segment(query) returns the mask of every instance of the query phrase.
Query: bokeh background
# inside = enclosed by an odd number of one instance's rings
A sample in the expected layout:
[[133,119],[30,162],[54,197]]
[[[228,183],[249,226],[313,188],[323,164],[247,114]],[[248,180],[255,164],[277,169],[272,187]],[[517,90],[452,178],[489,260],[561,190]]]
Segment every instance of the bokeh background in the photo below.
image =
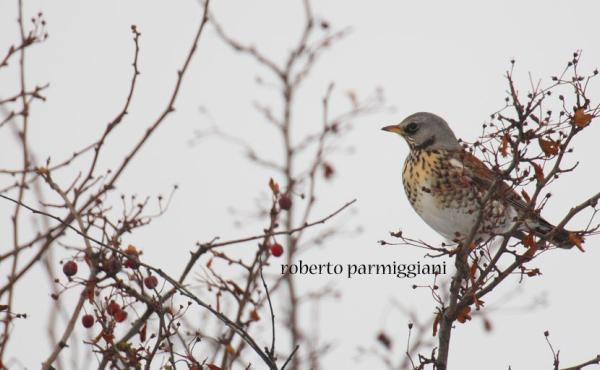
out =
[[[576,49],[583,50],[581,68],[588,72],[600,65],[599,22],[600,3],[585,1],[451,1],[346,1],[322,0],[312,4],[315,14],[335,27],[351,26],[352,33],[323,56],[302,91],[295,119],[306,123],[306,127],[320,127],[321,98],[329,82],[336,82],[335,110],[348,107],[347,90],[363,97],[379,87],[385,91],[387,110],[356,119],[353,132],[344,139],[344,149],[334,156],[336,178],[324,186],[315,215],[325,215],[355,197],[358,201],[351,211],[334,221],[353,236],[342,236],[302,256],[304,263],[373,263],[425,261],[423,251],[408,247],[382,247],[376,242],[399,228],[413,237],[433,242],[442,241],[413,212],[403,194],[400,169],[408,149],[400,139],[380,131],[381,126],[396,122],[413,111],[432,111],[446,118],[459,137],[472,141],[489,115],[503,106],[507,85],[503,75],[515,58],[515,78],[525,91],[531,83],[560,73]],[[163,265],[166,271],[178,271],[196,241],[243,236],[257,231],[259,223],[239,216],[253,210],[272,173],[248,163],[239,147],[214,139],[193,140],[197,132],[213,125],[254,142],[263,153],[278,153],[283,149],[252,105],[253,100],[276,101],[271,92],[256,87],[256,76],[266,75],[251,59],[235,53],[208,27],[182,88],[175,112],[153,137],[119,184],[120,191],[142,195],[166,193],[175,182],[180,187],[167,214],[126,241],[143,248],[147,262]],[[122,105],[129,82],[132,45],[129,27],[134,23],[142,33],[139,88],[126,122],[110,144],[113,151],[102,165],[113,166],[162,109],[171,92],[177,70],[185,56],[202,12],[196,1],[59,1],[25,0],[25,14],[44,13],[50,38],[28,54],[29,83],[50,83],[47,103],[37,104],[31,114],[33,147],[39,157],[65,158],[84,143],[91,142]],[[565,365],[583,362],[598,353],[598,282],[600,278],[598,240],[589,240],[585,255],[576,250],[558,250],[535,261],[544,275],[518,284],[518,276],[486,300],[492,332],[485,331],[480,318],[459,326],[453,334],[451,368],[532,369],[551,367],[552,357],[542,333],[548,329]],[[358,355],[358,348],[377,347],[376,335],[384,329],[399,348],[406,344],[408,318],[393,307],[399,302],[425,319],[433,315],[434,303],[426,290],[412,290],[412,284],[431,284],[431,278],[399,279],[393,276],[344,277],[302,276],[299,287],[307,292],[332,282],[341,294],[340,299],[322,301],[317,330],[335,347],[323,360],[325,369],[382,369],[378,358]],[[215,0],[211,7],[229,33],[282,61],[302,26],[302,2],[265,0],[243,1]],[[34,277],[22,281],[15,308],[30,315],[16,324],[9,353],[18,360],[14,367],[37,368],[50,350],[43,334],[50,300],[49,285]],[[594,122],[576,141],[577,171],[558,181],[544,215],[552,222],[600,186],[597,158],[598,123]],[[2,0],[0,4],[0,45],[4,50],[18,37],[16,1]],[[0,166],[14,168],[14,138],[5,131],[0,138]],[[0,96],[7,94],[16,83],[10,76],[0,75]],[[8,204],[0,204],[3,229],[8,226]],[[275,263],[267,273],[276,274],[280,267]],[[7,239],[3,237],[0,249],[8,248]],[[590,96],[600,99],[597,89]],[[306,310],[307,322],[314,320]],[[582,218],[571,224],[581,226]]]

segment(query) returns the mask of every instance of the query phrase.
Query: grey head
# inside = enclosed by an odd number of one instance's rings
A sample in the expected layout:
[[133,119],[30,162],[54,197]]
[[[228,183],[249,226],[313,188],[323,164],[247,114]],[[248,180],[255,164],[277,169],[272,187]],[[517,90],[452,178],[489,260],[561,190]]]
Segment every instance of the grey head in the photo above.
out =
[[382,130],[398,134],[404,138],[412,150],[460,150],[461,147],[456,137],[446,121],[440,117],[432,113],[424,112],[419,112],[410,115],[398,124],[384,127],[383,126]]

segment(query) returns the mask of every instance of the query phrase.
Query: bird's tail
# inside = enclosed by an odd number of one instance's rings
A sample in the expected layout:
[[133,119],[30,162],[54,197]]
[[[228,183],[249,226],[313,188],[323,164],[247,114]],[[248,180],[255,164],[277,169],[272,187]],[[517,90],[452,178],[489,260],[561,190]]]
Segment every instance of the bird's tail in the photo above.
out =
[[583,244],[584,238],[580,232],[570,231],[563,228],[558,228],[547,221],[541,217],[526,223],[527,228],[537,236],[543,238],[553,245],[559,248],[569,249],[576,246],[583,251]]

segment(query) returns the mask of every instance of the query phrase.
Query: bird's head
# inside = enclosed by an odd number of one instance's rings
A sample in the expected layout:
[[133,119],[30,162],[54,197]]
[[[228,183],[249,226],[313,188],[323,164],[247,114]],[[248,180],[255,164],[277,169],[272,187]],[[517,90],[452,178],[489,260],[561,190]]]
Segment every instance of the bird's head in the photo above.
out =
[[440,117],[434,114],[425,112],[418,112],[407,117],[397,125],[392,125],[381,128],[382,130],[398,134],[404,138],[412,150],[436,150],[440,149],[451,150],[459,150],[461,147],[456,137],[446,121]]

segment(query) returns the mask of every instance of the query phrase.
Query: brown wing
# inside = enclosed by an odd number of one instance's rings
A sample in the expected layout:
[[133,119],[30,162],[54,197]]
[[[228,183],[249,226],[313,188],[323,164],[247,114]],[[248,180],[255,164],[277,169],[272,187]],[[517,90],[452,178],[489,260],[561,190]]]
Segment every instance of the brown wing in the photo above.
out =
[[457,166],[462,166],[463,173],[472,184],[481,189],[483,194],[494,185],[496,181],[500,182],[496,185],[496,189],[494,196],[496,198],[504,199],[519,211],[527,211],[527,205],[521,196],[511,187],[500,178],[499,174],[490,169],[480,160],[472,154],[466,151],[456,152],[454,158],[458,162]]
[[[454,159],[458,160],[457,167],[462,166],[463,172],[468,181],[482,190],[482,194],[486,194],[487,190],[491,188],[497,180],[498,182],[495,197],[504,199],[516,209],[526,221],[525,222],[526,230],[531,231],[541,237],[546,237],[550,233],[554,234],[549,241],[557,246],[561,248],[571,248],[574,244],[571,238],[569,231],[562,229],[554,230],[556,227],[537,214],[531,212],[522,197],[517,193],[508,184],[501,180],[499,174],[490,169],[480,160],[469,152],[461,151],[456,154]],[[525,235],[515,235],[521,238]]]

